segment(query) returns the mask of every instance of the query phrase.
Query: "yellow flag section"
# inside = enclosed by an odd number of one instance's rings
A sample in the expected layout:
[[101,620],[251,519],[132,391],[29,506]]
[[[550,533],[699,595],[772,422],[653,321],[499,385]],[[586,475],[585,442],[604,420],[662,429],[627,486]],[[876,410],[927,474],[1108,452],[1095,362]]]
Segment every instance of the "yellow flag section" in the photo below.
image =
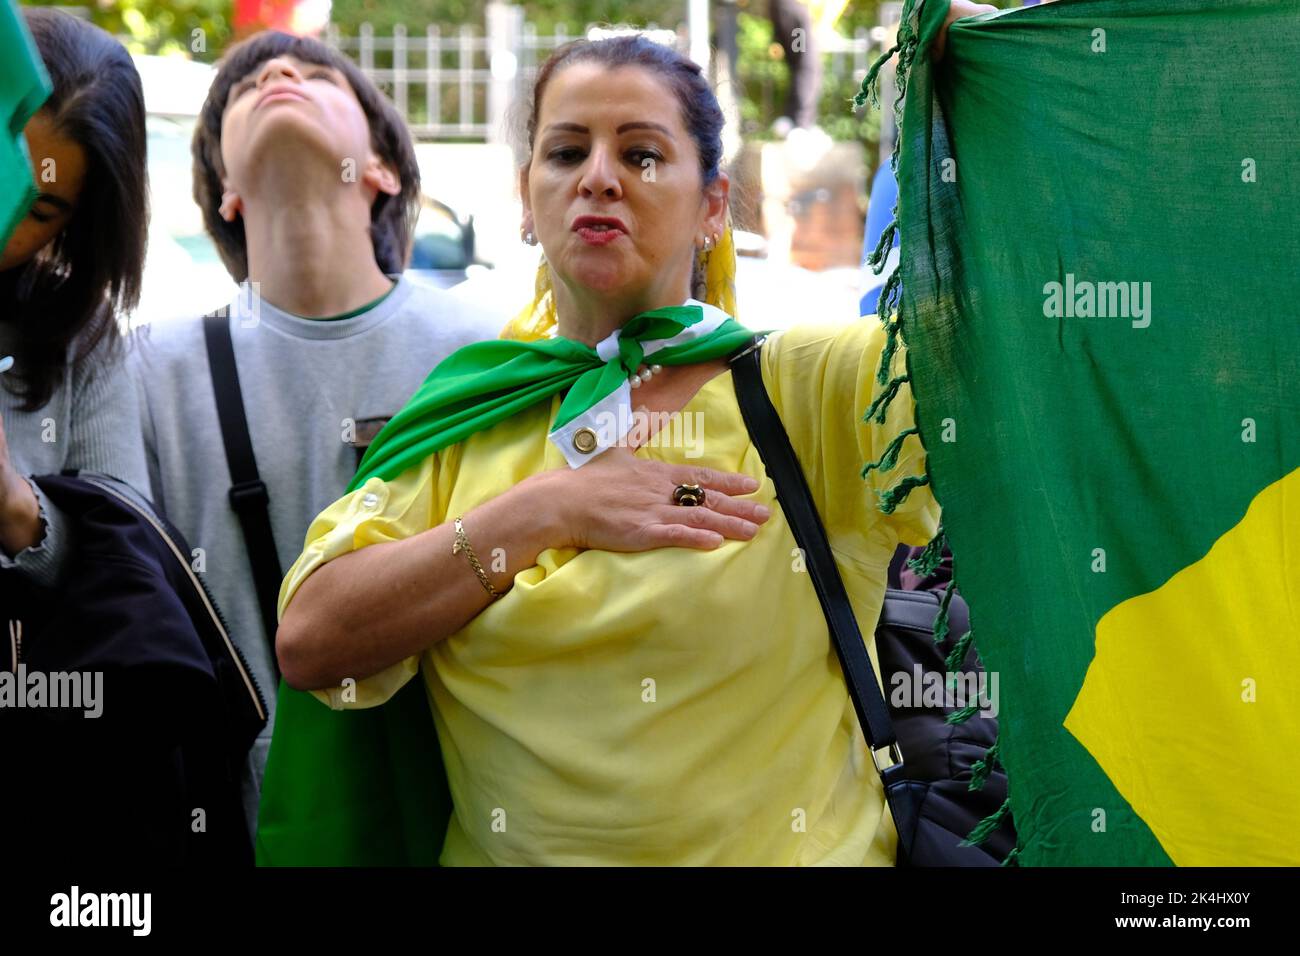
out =
[[1116,605],[1097,623],[1095,655],[1064,726],[1087,749],[1178,866],[1300,865],[1300,709],[1295,700],[1300,670],[1300,468],[1267,487],[1253,499],[1242,521],[1217,540],[1205,557],[1181,570],[1160,588]]

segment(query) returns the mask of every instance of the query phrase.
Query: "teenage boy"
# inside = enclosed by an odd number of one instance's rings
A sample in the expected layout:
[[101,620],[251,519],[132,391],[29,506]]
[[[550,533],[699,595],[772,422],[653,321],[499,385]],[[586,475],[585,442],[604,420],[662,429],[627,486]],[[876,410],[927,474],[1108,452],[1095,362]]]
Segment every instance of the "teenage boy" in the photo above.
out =
[[[271,738],[278,671],[274,665],[274,603],[280,576],[296,558],[312,518],[343,493],[357,466],[360,452],[381,423],[402,407],[433,367],[459,346],[498,335],[505,319],[402,277],[420,202],[419,175],[408,131],[396,110],[349,60],[318,41],[265,31],[233,47],[223,61],[199,118],[193,144],[195,198],[227,269],[242,288],[221,322],[205,328],[203,319],[154,327],[132,361],[156,501],[195,549],[191,563],[208,585],[265,697],[271,717],[249,756],[243,788],[250,829],[255,829],[260,783]],[[269,502],[250,481],[232,495],[232,470],[224,442],[240,424],[219,419],[209,352],[219,356],[224,338],[238,376],[219,373],[215,381],[229,399],[236,376],[255,466]],[[269,536],[257,521],[269,512]],[[247,509],[244,528],[233,506]]]

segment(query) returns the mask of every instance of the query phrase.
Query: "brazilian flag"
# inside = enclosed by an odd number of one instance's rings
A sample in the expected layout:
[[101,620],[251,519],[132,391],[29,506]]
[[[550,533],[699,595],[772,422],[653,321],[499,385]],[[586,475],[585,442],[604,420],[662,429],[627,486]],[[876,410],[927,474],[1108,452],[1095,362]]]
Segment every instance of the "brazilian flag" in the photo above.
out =
[[0,119],[5,124],[0,134],[0,248],[4,245],[13,230],[26,214],[36,193],[23,132],[26,123],[50,94],[51,86],[33,42],[16,5],[10,0],[0,0]]
[[908,2],[900,35],[903,112],[898,160],[901,267],[880,312],[906,343],[930,486],[941,503],[959,587],[970,604],[973,638],[988,669],[1000,673],[1000,757],[1009,774],[1021,865],[1300,865],[1300,709],[1295,703],[1300,661],[1300,9],[1294,0],[1068,0],[957,21],[940,62],[929,51],[949,6],[946,0]]

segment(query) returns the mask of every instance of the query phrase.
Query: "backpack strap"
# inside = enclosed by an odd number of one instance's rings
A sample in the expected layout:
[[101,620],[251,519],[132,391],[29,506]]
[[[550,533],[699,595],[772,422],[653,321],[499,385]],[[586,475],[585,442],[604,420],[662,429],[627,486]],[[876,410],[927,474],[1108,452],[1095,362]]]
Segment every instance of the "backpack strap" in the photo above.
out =
[[[830,631],[852,700],[887,797],[902,844],[907,843],[903,833],[910,833],[914,810],[911,793],[903,783],[903,760],[887,705],[804,474],[788,436],[763,384],[761,366],[761,336],[730,360],[738,403],[752,441],[775,487],[779,503],[804,558]],[[888,747],[894,763],[882,768],[875,752]],[[910,857],[911,846],[902,846],[901,859]]]
[[274,639],[277,628],[277,601],[283,573],[280,567],[269,512],[269,492],[259,474],[251,441],[233,348],[228,319],[223,313],[213,313],[204,318],[204,333],[216,405],[231,482],[228,497],[241,525],[267,640],[271,643],[271,661],[275,683],[279,682],[278,662],[274,652]]

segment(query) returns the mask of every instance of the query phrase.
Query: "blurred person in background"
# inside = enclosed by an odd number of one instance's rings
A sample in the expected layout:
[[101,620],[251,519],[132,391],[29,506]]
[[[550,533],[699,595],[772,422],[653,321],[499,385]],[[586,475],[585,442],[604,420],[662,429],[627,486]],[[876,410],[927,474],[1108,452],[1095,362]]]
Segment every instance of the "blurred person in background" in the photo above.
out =
[[787,135],[792,128],[811,129],[817,125],[818,100],[821,92],[822,63],[813,28],[813,16],[808,4],[799,0],[768,0],[768,12],[772,25],[774,39],[782,49],[789,73],[789,84],[783,116],[777,120],[776,128],[779,135]]

